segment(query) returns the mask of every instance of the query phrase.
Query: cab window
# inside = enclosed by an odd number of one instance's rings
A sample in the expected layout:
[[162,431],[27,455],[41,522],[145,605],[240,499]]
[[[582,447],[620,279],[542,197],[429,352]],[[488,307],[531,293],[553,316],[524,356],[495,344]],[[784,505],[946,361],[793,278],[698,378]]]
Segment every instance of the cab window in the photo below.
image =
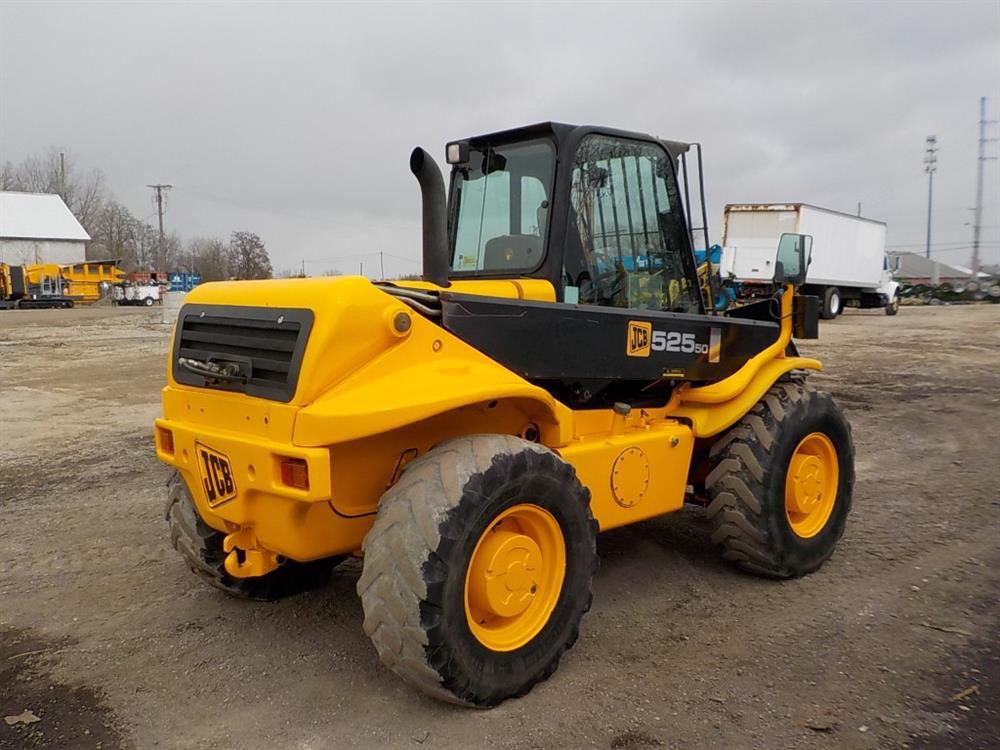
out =
[[544,236],[555,161],[554,146],[547,140],[534,140],[508,144],[473,148],[468,163],[455,168],[452,178],[452,269],[457,272],[525,272],[533,270],[541,263],[544,253]]
[[574,159],[564,265],[565,301],[616,307],[700,313],[699,291],[691,279],[695,276],[670,157],[665,150],[653,144],[592,134],[582,140]]

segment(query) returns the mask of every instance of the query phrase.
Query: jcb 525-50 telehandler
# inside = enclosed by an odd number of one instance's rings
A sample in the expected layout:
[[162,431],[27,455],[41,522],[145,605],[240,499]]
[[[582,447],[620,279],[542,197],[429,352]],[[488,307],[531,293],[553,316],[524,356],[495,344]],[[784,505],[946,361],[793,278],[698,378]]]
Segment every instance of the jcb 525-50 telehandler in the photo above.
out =
[[450,191],[434,161],[418,147],[409,162],[422,190],[423,280],[374,283],[362,277],[207,283],[190,292],[176,324],[156,439],[157,457],[176,468],[166,510],[172,542],[196,574],[233,595],[268,600],[318,584],[346,554],[364,556],[358,587],[366,629],[383,663],[412,685],[444,700],[485,707],[522,694],[553,673],[590,607],[597,533],[681,509],[685,501],[704,504],[725,557],[750,572],[781,579],[813,572],[830,556],[846,525],[854,479],[851,429],[833,399],[806,386],[804,375],[821,363],[798,355],[791,336],[815,336],[816,299],[794,294],[809,265],[810,237],[786,234],[776,249],[776,296],[718,315],[700,287],[692,247],[687,174],[694,146],[612,129],[545,123],[449,143]]

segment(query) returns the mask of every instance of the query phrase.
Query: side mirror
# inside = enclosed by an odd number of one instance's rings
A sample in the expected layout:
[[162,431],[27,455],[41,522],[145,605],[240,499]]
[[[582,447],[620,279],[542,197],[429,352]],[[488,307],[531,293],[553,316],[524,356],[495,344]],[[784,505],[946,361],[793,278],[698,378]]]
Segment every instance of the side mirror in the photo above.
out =
[[806,274],[811,258],[811,251],[813,238],[809,235],[785,233],[780,236],[775,266],[774,281],[779,284],[792,284],[797,286],[803,284],[806,278]]

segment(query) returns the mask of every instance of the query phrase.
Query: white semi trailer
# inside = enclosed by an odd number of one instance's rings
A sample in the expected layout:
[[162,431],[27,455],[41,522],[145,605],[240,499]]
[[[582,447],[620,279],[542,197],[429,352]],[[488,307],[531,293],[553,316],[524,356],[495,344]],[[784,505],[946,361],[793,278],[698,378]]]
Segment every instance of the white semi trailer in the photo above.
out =
[[886,223],[801,203],[786,204],[732,204],[725,206],[723,221],[721,274],[734,282],[739,295],[753,297],[769,294],[774,273],[775,249],[782,233],[799,233],[813,236],[811,261],[802,293],[817,296],[820,301],[821,317],[833,319],[847,306],[866,308],[884,308],[888,316],[898,313],[900,296],[899,285],[893,278],[886,252]]

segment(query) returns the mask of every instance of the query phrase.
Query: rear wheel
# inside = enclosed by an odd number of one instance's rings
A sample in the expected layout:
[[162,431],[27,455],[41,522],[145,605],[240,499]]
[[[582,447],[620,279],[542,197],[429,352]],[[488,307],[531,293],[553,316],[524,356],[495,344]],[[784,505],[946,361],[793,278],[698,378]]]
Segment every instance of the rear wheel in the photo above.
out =
[[383,496],[376,522],[364,541],[364,569],[358,585],[365,615],[364,627],[385,665],[414,687],[449,702],[486,707],[525,693],[554,672],[563,653],[575,643],[581,618],[591,604],[591,579],[597,564],[595,541],[597,526],[589,510],[589,493],[579,482],[572,467],[543,446],[508,436],[482,435],[449,440],[408,466],[400,481]]
[[834,318],[842,312],[842,300],[839,289],[835,287],[827,287],[824,292],[821,316],[824,319],[829,320]]
[[344,557],[335,557],[304,563],[287,560],[275,570],[263,576],[247,578],[236,578],[227,573],[224,566],[226,556],[222,544],[225,535],[209,526],[199,516],[183,479],[175,472],[168,484],[168,496],[166,516],[169,525],[171,542],[194,573],[208,584],[238,598],[265,601],[274,601],[321,586],[329,580],[333,568],[342,561]]
[[854,449],[849,425],[833,398],[795,381],[774,385],[761,401],[712,448],[714,467],[705,482],[711,501],[707,512],[714,525],[713,541],[723,547],[723,556],[748,571],[769,577],[792,578],[816,571],[831,555],[844,530],[851,505],[854,480]]

